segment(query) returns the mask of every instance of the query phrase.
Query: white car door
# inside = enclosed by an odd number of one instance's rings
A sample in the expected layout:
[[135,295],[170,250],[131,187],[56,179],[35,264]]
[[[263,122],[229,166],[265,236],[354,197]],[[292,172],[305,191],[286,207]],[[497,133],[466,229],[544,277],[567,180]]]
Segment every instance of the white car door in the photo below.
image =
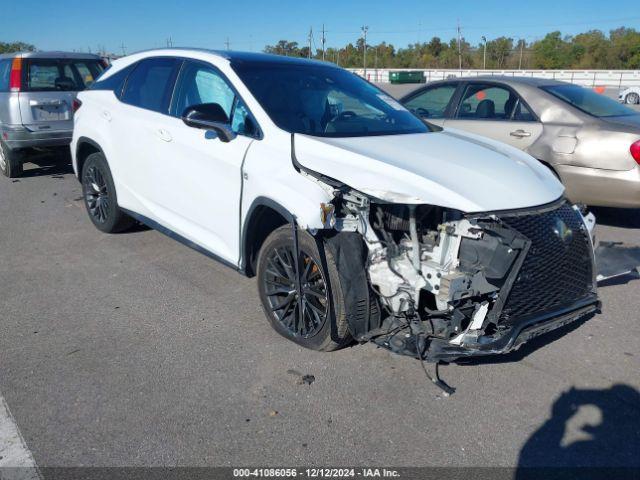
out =
[[517,93],[506,87],[492,83],[472,82],[466,85],[452,117],[445,120],[445,127],[460,129],[491,138],[523,150],[529,147],[542,133],[543,127]]
[[[164,115],[156,122],[153,148],[154,166],[147,172],[151,197],[162,223],[173,231],[231,263],[237,264],[240,256],[239,242],[242,165],[247,150],[256,137],[257,129],[245,105],[219,70],[209,64],[193,60],[186,60],[178,76],[169,115]],[[180,118],[185,109],[190,106],[215,102],[223,108],[233,129],[238,135],[232,140],[226,143],[220,140],[214,132],[187,126]]]
[[118,200],[121,206],[157,221],[161,220],[155,204],[156,186],[150,179],[150,175],[158,165],[157,159],[153,149],[157,142],[159,124],[168,114],[170,98],[177,73],[183,60],[169,57],[157,57],[143,60],[133,67],[127,78],[120,100],[103,109],[100,114],[112,129],[114,141],[115,158],[109,159],[118,191]]

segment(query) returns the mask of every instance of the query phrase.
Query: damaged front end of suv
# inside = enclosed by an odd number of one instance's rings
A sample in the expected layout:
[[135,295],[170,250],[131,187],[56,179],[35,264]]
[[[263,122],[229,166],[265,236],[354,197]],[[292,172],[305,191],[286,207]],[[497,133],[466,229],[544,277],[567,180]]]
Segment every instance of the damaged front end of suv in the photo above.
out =
[[600,306],[596,290],[593,241],[594,216],[583,216],[579,209],[563,198],[551,203],[533,208],[468,214],[455,210],[432,205],[401,203],[371,197],[309,170],[301,172],[312,177],[331,192],[334,200],[321,206],[321,214],[325,229],[325,242],[338,262],[338,271],[347,284],[357,285],[350,276],[367,275],[368,291],[356,288],[349,292],[351,305],[357,305],[349,315],[349,329],[357,341],[371,341],[396,353],[417,357],[429,361],[451,361],[462,357],[506,353],[532,338],[597,312]]

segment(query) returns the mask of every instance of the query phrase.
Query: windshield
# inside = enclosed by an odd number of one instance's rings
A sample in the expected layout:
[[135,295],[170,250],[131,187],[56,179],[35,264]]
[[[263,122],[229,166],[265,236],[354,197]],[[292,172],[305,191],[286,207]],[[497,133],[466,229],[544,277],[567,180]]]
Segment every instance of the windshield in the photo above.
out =
[[541,88],[546,91],[586,113],[596,117],[610,117],[636,115],[636,112],[618,103],[602,94],[597,93],[592,90],[575,85],[558,85],[554,86],[546,86]]
[[233,68],[275,124],[285,131],[323,137],[345,137],[423,133],[431,131],[422,121],[385,93],[353,74],[343,69],[321,65],[297,65],[266,63],[234,64]]

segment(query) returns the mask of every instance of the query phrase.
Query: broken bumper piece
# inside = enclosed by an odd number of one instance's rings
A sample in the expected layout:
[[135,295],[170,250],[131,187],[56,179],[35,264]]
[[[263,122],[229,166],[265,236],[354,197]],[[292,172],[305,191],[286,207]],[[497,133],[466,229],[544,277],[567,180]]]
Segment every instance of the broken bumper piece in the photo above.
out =
[[401,321],[396,323],[390,321],[376,332],[371,332],[373,336],[372,341],[379,346],[398,354],[411,356],[432,362],[445,361],[453,361],[463,358],[491,355],[503,354],[516,350],[523,344],[536,337],[543,335],[575,322],[589,318],[600,310],[600,303],[595,295],[594,296],[569,308],[543,315],[537,315],[531,318],[519,320],[516,326],[500,336],[488,337],[478,337],[476,341],[456,343],[442,339],[429,337],[428,332],[420,331],[418,325],[407,325]]

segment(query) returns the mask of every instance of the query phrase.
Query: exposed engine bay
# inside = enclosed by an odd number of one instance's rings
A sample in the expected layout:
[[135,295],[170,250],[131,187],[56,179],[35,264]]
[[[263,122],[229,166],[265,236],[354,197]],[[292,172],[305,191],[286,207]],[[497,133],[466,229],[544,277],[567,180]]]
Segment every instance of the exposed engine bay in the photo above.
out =
[[358,341],[372,341],[395,352],[433,361],[450,360],[465,356],[507,352],[532,337],[588,315],[599,309],[593,259],[593,215],[583,216],[578,208],[563,199],[550,205],[527,211],[470,215],[436,206],[387,203],[371,199],[348,188],[333,189],[334,201],[320,206],[325,226],[343,233],[358,232],[364,244],[364,268],[370,284],[368,319],[365,326],[353,324],[352,333]]

